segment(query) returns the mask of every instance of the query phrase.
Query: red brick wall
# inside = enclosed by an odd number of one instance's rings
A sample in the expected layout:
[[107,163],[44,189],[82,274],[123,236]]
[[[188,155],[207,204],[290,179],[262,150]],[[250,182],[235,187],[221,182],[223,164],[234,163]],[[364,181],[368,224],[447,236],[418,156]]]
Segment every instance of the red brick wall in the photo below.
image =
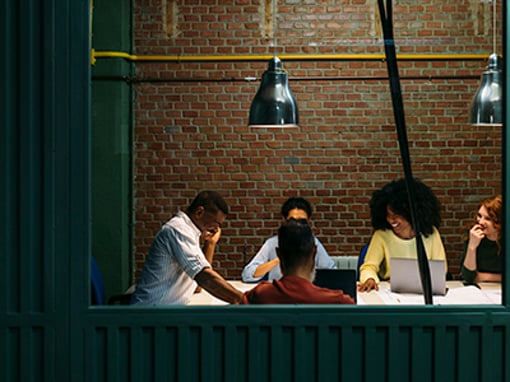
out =
[[[184,208],[201,189],[215,189],[225,196],[231,208],[213,264],[225,277],[238,279],[243,265],[278,227],[280,205],[290,195],[301,195],[314,204],[313,224],[316,233],[331,255],[355,255],[370,238],[371,232],[368,204],[372,192],[387,182],[403,176],[385,64],[382,60],[305,60],[284,60],[290,84],[299,106],[300,128],[289,130],[254,130],[247,127],[249,107],[267,65],[265,61],[136,62],[135,135],[135,210],[134,255],[138,275],[153,237],[163,223],[180,208]],[[468,124],[469,106],[486,61],[449,59],[399,61],[403,97],[413,174],[422,179],[435,190],[442,204],[442,233],[452,274],[458,273],[462,244],[462,227],[470,220],[479,200],[501,191],[501,155],[502,139],[500,127],[475,128]],[[213,56],[273,54],[272,18],[264,0],[199,0],[191,1],[135,0],[134,53],[138,55],[209,55]],[[280,0],[278,5],[276,37],[278,54],[384,54],[375,1],[354,0],[302,2]],[[397,1],[394,7],[394,23],[397,52],[409,54],[488,54],[492,52],[491,10],[477,1],[427,0],[415,6],[414,1]],[[257,77],[257,81],[246,81],[245,77]],[[502,33],[498,27],[498,48]]]

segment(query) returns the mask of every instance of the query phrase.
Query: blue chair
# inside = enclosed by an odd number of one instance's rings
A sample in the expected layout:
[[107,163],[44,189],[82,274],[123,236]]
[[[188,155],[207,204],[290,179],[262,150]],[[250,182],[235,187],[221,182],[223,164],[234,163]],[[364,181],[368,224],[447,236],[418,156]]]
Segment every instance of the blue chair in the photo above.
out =
[[113,305],[129,305],[133,291],[132,293],[133,288],[131,288],[123,294],[111,296],[107,301],[106,298],[106,292],[103,278],[100,270],[94,258],[91,256],[91,305],[106,305],[104,304]]
[[366,257],[367,250],[369,246],[369,242],[362,247],[362,248],[358,257],[357,272],[358,276],[358,280],[359,280],[360,270],[360,268],[364,261],[365,255]]
[[106,302],[106,293],[103,278],[99,268],[94,258],[91,256],[91,305],[104,305]]

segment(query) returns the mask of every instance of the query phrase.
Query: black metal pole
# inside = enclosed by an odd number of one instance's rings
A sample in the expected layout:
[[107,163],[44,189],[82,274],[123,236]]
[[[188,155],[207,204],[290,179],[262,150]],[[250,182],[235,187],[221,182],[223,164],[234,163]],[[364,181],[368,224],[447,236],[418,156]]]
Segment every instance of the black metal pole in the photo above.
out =
[[425,304],[432,304],[432,292],[429,265],[422,239],[421,228],[416,218],[416,203],[414,185],[409,154],[405,122],[404,110],[397,62],[395,50],[395,44],[393,35],[392,14],[392,5],[391,0],[387,0],[385,8],[383,0],[378,0],[378,4],[383,32],[384,40],[385,53],[390,84],[391,93],[394,115],[398,137],[399,145],[404,171],[409,201],[412,224],[415,230],[416,237],[417,256],[422,287],[424,295]]

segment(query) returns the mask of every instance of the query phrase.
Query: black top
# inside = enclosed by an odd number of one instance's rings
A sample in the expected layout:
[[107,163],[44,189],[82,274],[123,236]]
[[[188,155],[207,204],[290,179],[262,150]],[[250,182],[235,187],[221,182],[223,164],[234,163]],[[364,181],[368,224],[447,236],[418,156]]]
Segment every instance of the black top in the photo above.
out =
[[468,244],[468,240],[466,240],[463,254],[461,262],[461,272],[464,280],[469,283],[473,283],[478,271],[498,274],[502,274],[502,262],[503,254],[499,253],[500,250],[496,241],[490,240],[484,237],[480,243],[476,250],[476,269],[472,271],[465,268],[464,265],[464,260],[466,255]]

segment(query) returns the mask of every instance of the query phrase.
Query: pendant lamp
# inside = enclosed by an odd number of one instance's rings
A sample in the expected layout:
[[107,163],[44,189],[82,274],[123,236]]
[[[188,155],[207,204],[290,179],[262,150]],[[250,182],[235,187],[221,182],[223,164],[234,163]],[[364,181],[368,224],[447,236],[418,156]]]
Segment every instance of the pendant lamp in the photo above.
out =
[[[297,127],[299,122],[297,104],[288,84],[288,73],[283,67],[282,61],[275,54],[269,62],[267,70],[263,74],[261,84],[251,104],[249,116],[249,127],[260,128],[280,128]],[[276,50],[276,14],[276,0],[273,0],[273,28],[274,46]]]
[[471,104],[470,121],[471,125],[479,126],[490,125],[494,126],[498,125],[502,125],[502,106],[503,80],[501,59],[496,52],[496,0],[493,0],[493,53],[489,56],[487,69],[482,73],[481,80],[481,84],[474,97]]
[[262,77],[261,85],[254,98],[250,107],[249,126],[254,127],[285,128],[298,126],[298,110],[296,101],[288,85],[288,74],[283,68],[282,62],[278,57],[274,56],[269,62],[268,68],[264,73]]

